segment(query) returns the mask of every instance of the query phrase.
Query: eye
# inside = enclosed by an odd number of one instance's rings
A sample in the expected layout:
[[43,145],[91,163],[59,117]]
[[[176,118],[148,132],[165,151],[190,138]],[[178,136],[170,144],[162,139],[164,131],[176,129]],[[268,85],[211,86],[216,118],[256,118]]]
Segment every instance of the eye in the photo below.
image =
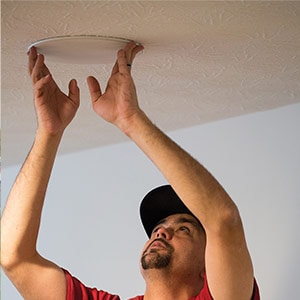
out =
[[190,229],[188,227],[184,226],[180,226],[179,229],[179,231],[186,232],[186,233],[190,233]]

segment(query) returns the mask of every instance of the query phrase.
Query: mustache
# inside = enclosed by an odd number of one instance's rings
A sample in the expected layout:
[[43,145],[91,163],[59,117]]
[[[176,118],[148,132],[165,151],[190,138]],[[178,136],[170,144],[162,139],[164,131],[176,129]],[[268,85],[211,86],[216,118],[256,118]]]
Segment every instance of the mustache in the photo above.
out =
[[154,243],[158,241],[162,243],[166,248],[172,250],[172,251],[174,250],[172,246],[166,241],[162,238],[156,238],[158,239],[154,239],[147,247],[143,253],[143,255],[146,253],[153,243]]

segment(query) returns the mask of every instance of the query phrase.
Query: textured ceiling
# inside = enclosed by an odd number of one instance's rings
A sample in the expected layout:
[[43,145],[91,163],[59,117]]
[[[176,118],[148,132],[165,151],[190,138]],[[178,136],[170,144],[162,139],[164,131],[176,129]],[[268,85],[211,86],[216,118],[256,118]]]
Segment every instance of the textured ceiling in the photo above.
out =
[[[70,35],[101,35],[114,36],[136,40],[145,46],[144,52],[137,57],[133,69],[141,106],[158,126],[165,130],[172,130],[254,112],[266,110],[300,101],[299,69],[300,63],[300,2],[251,2],[155,1],[72,1],[68,2],[62,1],[2,1],[2,44],[2,158],[5,165],[20,163],[31,145],[36,124],[32,101],[32,88],[27,73],[27,48],[30,43],[39,39],[55,36]],[[104,86],[113,65],[75,65],[48,62],[53,75],[61,87],[66,90],[68,79],[77,78],[81,91],[81,106],[76,118],[67,130],[61,150],[64,153],[123,141],[127,139],[112,126],[99,119],[92,111],[85,80],[88,75],[95,75]]]

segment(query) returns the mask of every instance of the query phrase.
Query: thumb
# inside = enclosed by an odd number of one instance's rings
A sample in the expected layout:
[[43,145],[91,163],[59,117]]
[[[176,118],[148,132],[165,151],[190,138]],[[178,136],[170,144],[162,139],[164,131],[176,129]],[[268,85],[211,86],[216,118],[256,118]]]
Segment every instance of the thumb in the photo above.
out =
[[72,79],[69,83],[69,95],[68,95],[71,100],[77,104],[79,104],[80,92],[79,88],[75,79]]
[[102,93],[100,85],[96,78],[92,77],[94,76],[90,76],[87,78],[87,82],[90,94],[91,95],[91,99],[93,103],[97,101],[102,95]]

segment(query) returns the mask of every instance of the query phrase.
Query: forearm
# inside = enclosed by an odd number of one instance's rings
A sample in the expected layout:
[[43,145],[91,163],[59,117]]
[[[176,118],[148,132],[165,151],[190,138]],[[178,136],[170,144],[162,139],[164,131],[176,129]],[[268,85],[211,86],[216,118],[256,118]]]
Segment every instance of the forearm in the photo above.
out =
[[121,128],[140,148],[154,163],[159,169],[181,198],[189,208],[201,221],[206,228],[216,225],[217,226],[227,212],[237,211],[236,207],[231,199],[218,182],[201,164],[168,137],[152,123],[144,113],[139,113],[128,122],[124,128]]
[[14,264],[21,260],[26,260],[36,254],[36,242],[40,224],[40,219],[46,191],[51,172],[60,140],[62,135],[52,136],[38,131],[32,148],[18,175],[9,195],[2,218],[1,225],[1,258],[2,264]]

